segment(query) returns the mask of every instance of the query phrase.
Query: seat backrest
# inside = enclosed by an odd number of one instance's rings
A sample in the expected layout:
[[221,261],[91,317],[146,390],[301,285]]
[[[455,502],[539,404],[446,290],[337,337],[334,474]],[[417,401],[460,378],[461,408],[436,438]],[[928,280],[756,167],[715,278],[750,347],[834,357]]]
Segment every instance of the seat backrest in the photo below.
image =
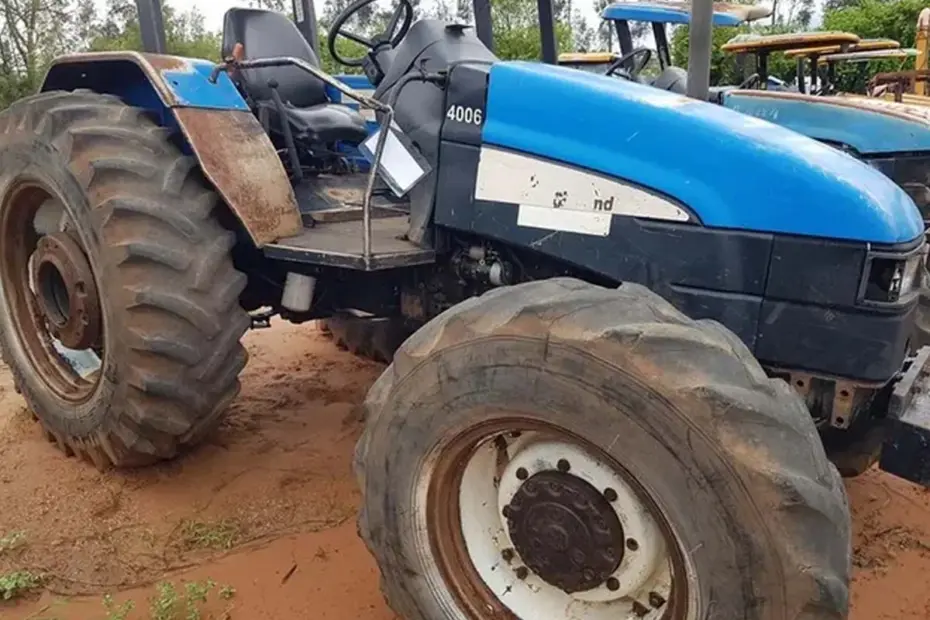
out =
[[652,83],[653,87],[683,95],[687,93],[688,75],[687,71],[679,67],[669,66],[659,74]]
[[[273,11],[245,8],[232,8],[227,11],[224,18],[222,53],[224,58],[231,55],[236,44],[240,43],[243,47],[243,59],[256,59],[276,57],[293,57],[303,60],[316,67],[320,66],[319,60],[311,47],[291,20],[283,14]],[[277,81],[280,98],[296,107],[307,107],[327,102],[327,98],[324,83],[299,68],[291,66],[247,70],[242,72],[243,86],[252,97],[260,101],[271,100],[271,89],[267,86],[271,80]]]

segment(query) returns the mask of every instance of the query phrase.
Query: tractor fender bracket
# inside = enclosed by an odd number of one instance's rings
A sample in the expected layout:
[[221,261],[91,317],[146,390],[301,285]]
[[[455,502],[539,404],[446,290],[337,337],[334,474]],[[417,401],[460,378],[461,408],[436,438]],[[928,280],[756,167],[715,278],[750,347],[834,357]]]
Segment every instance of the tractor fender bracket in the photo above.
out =
[[[214,84],[209,81],[215,65],[210,61],[147,53],[119,51],[75,54],[56,59],[45,78],[43,90],[88,88],[97,92],[118,95],[132,105],[141,105],[147,108],[161,104],[164,123],[177,124],[206,177],[238,220],[254,245],[260,247],[299,233],[303,227],[294,191],[284,167],[269,137],[229,77],[222,73]],[[141,77],[132,78],[137,83],[127,83],[126,73],[111,70],[129,64],[141,70]],[[152,90],[157,97],[139,98],[140,86]]]
[[889,404],[885,439],[883,444],[879,465],[882,470],[920,485],[930,488],[930,345],[920,349],[893,389]]

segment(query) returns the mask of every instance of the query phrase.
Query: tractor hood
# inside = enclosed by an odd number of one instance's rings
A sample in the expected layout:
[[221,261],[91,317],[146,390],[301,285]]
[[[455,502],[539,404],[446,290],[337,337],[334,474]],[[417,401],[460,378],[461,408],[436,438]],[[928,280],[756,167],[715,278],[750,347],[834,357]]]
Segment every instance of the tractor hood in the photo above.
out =
[[912,201],[897,185],[873,168],[837,150],[776,125],[717,106],[639,84],[555,66],[524,62],[499,62],[491,67],[482,142],[567,164],[639,185],[674,199],[693,211],[704,226],[889,244],[911,242],[923,233],[922,219]]
[[749,90],[745,91],[734,90],[724,94],[723,105],[736,111],[773,122],[813,138],[847,146],[864,155],[930,151],[930,108],[857,95],[815,96],[796,93]]

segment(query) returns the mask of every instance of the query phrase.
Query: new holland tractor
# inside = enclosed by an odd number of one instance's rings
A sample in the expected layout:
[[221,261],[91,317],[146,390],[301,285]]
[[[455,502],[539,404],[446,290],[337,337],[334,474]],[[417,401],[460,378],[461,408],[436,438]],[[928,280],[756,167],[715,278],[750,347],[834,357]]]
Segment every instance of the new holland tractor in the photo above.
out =
[[[336,16],[325,44],[339,62],[363,67],[375,93],[369,98],[319,69],[313,32],[274,12],[235,8],[226,13],[222,64],[165,55],[157,5],[139,0],[147,51],[74,54],[55,60],[40,90],[0,113],[0,344],[17,386],[51,440],[64,451],[103,466],[132,467],[172,458],[210,433],[240,389],[238,375],[248,360],[240,337],[273,315],[298,323],[347,314],[369,316],[374,331],[400,325],[413,329],[367,396],[365,428],[353,457],[363,499],[358,529],[376,560],[389,605],[405,619],[640,620],[835,620],[847,617],[850,570],[850,517],[839,470],[853,474],[878,459],[883,470],[928,485],[927,349],[914,345],[915,313],[926,246],[919,211],[904,192],[876,169],[833,148],[773,124],[673,92],[544,63],[499,61],[485,44],[487,5],[476,6],[480,31],[436,20],[414,20],[413,4],[400,0],[381,34],[354,32],[348,24],[370,1],[358,0]],[[691,54],[710,54],[710,5],[697,4]],[[341,36],[364,44],[363,58],[344,58],[335,45]],[[552,32],[552,2],[539,0],[545,35]],[[380,129],[374,130],[348,100],[375,111]],[[367,171],[346,155],[348,146],[370,157]],[[68,364],[79,353],[94,363]]]
[[[926,222],[930,225],[930,117],[923,108],[869,97],[822,97],[804,93],[774,81],[768,72],[768,55],[784,51],[828,49],[848,50],[860,43],[859,37],[850,33],[812,32],[808,33],[769,35],[739,35],[723,46],[722,51],[755,58],[756,69],[741,84],[716,86],[710,89],[708,95],[710,101],[753,117],[773,122],[843,150],[879,169],[905,189],[918,205]],[[672,66],[666,32],[667,24],[686,24],[690,22],[689,2],[653,0],[627,0],[609,5],[602,13],[603,18],[612,22],[618,34],[623,57],[615,63],[612,71],[672,92],[686,93],[688,74],[684,69]],[[646,81],[639,78],[639,73],[652,54],[651,48],[633,46],[629,25],[633,21],[650,22],[655,32],[656,52],[664,70],[656,79]],[[736,26],[763,18],[771,13],[767,7],[714,3],[714,24],[724,26]]]

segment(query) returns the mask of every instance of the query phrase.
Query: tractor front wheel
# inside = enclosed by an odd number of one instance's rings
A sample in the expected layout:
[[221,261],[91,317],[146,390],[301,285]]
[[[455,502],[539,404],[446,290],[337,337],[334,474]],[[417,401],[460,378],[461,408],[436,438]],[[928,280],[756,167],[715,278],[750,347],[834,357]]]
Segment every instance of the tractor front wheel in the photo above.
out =
[[218,198],[201,176],[196,161],[183,155],[169,140],[168,132],[139,111],[113,97],[87,92],[50,92],[20,100],[0,115],[0,348],[16,384],[49,437],[68,454],[78,454],[100,467],[141,465],[172,457],[201,438],[214,426],[239,389],[238,375],[247,359],[239,340],[250,320],[237,301],[247,278],[234,269],[230,255],[235,239],[212,216]]
[[355,465],[364,497],[358,528],[381,568],[383,590],[392,608],[405,620],[465,619],[577,620],[841,620],[847,613],[850,554],[849,508],[839,475],[827,459],[808,411],[786,383],[768,378],[742,342],[715,322],[689,320],[658,296],[636,284],[608,290],[567,278],[499,289],[460,304],[431,321],[402,345],[367,397],[367,427],[356,449]]

